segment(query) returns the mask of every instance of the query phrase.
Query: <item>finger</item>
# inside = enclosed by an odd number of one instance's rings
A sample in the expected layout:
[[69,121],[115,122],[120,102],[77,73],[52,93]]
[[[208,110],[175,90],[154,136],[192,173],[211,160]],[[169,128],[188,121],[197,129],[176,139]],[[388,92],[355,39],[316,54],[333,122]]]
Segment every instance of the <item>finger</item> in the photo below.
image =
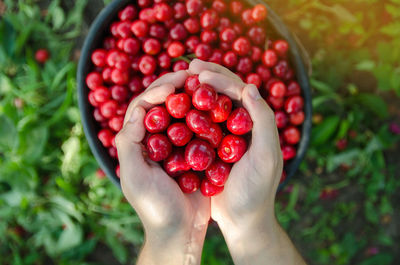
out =
[[242,97],[242,102],[244,106],[248,111],[253,121],[252,138],[252,143],[250,149],[254,156],[259,158],[271,160],[271,162],[276,160],[276,157],[281,157],[281,152],[277,127],[275,121],[275,116],[272,110],[261,96],[256,86],[251,84],[245,86]]
[[229,77],[233,78],[238,81],[242,81],[239,76],[232,72],[228,69],[218,64],[203,61],[198,59],[193,59],[189,65],[189,69],[188,70],[190,74],[195,75],[207,70],[210,71],[223,74]]
[[153,88],[149,91],[147,90],[137,97],[129,104],[124,120],[124,125],[126,124],[130,116],[132,111],[135,107],[140,106],[146,110],[154,106],[162,103],[166,101],[167,96],[171,94],[175,91],[175,87],[171,84],[167,83]]
[[193,224],[198,228],[202,227],[207,226],[211,215],[210,210],[211,206],[211,202],[210,198],[203,196],[199,190],[198,189],[195,193],[187,194],[188,199],[191,201],[192,208],[193,207],[196,214],[193,220]]
[[214,87],[217,92],[222,93],[226,95],[235,100],[241,100],[242,92],[245,85],[242,80],[238,81],[223,74],[206,70],[200,73],[199,78],[200,83],[205,83],[210,85]]
[[158,86],[169,83],[170,84],[177,88],[183,87],[186,80],[189,75],[189,73],[188,72],[184,70],[180,70],[180,71],[168,73],[162,76],[153,82],[145,91],[150,90]]

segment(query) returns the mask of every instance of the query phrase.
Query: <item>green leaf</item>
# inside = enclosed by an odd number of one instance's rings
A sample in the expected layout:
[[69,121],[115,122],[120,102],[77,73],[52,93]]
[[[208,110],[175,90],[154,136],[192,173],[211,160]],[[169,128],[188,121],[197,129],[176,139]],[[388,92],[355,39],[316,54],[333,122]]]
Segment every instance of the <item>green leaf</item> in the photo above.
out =
[[382,118],[386,118],[388,115],[388,109],[386,104],[383,99],[379,96],[374,94],[366,93],[361,93],[356,96],[355,95],[356,102],[357,101],[372,112],[376,114],[378,117]]
[[336,116],[330,116],[326,118],[325,118],[323,122],[317,126],[313,128],[311,136],[311,140],[313,145],[319,145],[326,142],[330,137],[332,137],[338,128],[339,122],[340,122],[340,118]]
[[47,127],[42,126],[40,127],[34,128],[28,131],[23,133],[21,141],[22,150],[20,150],[21,155],[23,156],[26,162],[31,163],[35,162],[42,156],[48,137],[48,131]]
[[114,233],[110,233],[110,232],[106,234],[106,240],[107,244],[111,249],[114,255],[118,260],[120,262],[125,264],[127,262],[128,256],[128,252],[126,248],[118,239]]
[[380,253],[376,255],[367,259],[360,263],[360,265],[378,265],[376,264],[383,265],[387,265],[392,264],[393,259],[394,259],[393,255],[392,255],[388,253]]
[[369,60],[365,60],[360,62],[356,65],[356,69],[362,71],[372,71],[375,67],[376,65],[374,61]]
[[361,153],[362,152],[358,149],[352,149],[330,157],[327,160],[327,172],[331,172],[341,165],[341,164],[345,164],[350,165],[355,159],[360,157]]
[[64,23],[65,19],[65,14],[62,8],[58,6],[56,6],[52,11],[51,9],[52,15],[52,20],[53,26],[55,30],[60,29]]
[[64,155],[62,162],[61,169],[61,173],[65,176],[69,175],[71,173],[77,173],[79,170],[81,165],[81,161],[78,154],[79,154],[80,150],[80,141],[78,137],[73,136],[63,143],[62,148]]
[[13,149],[17,142],[17,132],[15,126],[11,120],[6,116],[0,114],[0,125],[1,123],[0,130],[0,146],[1,150],[0,151],[4,151],[8,150]]
[[57,252],[61,253],[67,250],[77,246],[81,244],[83,240],[83,232],[82,228],[78,225],[71,222],[66,224],[65,228],[62,232],[57,242],[56,249],[57,247]]

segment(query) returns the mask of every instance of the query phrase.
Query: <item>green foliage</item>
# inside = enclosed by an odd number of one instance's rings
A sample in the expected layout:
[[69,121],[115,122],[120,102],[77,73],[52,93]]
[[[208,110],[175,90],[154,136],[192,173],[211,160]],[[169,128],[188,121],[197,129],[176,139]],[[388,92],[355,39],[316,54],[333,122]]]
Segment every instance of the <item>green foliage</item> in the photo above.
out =
[[[313,69],[312,76],[314,119],[311,145],[299,174],[278,197],[276,207],[278,219],[311,264],[396,264],[398,232],[392,226],[398,222],[398,195],[400,184],[397,177],[399,169],[398,156],[399,137],[389,131],[388,122],[400,119],[397,112],[400,93],[400,41],[399,37],[400,0],[357,0],[351,1],[289,0],[268,2],[301,40],[311,54]],[[119,263],[132,265],[143,241],[143,233],[139,219],[117,188],[109,181],[96,174],[98,166],[87,145],[80,119],[76,96],[76,81],[75,40],[81,35],[85,8],[95,2],[89,0],[59,1],[4,0],[6,10],[0,21],[0,264],[93,264],[91,256],[101,246],[107,246],[108,256],[114,256]],[[209,231],[204,249],[202,264],[233,264],[222,236],[214,225]],[[45,47],[51,52],[51,59],[41,66],[34,59],[35,50]],[[338,191],[336,199],[321,199],[321,191]],[[346,139],[348,143],[344,150],[338,150],[335,144],[339,139]],[[111,0],[99,0],[99,4],[109,4]],[[380,253],[369,252],[370,247],[378,249]],[[107,260],[95,264],[111,264]]]

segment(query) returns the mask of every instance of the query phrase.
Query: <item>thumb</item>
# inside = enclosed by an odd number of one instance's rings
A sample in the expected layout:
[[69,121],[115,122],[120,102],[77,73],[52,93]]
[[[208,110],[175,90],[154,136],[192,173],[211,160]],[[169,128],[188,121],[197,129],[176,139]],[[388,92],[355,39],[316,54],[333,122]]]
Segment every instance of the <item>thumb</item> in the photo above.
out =
[[274,166],[279,166],[279,162],[282,158],[277,127],[275,121],[275,116],[272,110],[261,96],[256,86],[252,84],[247,84],[243,90],[242,95],[242,102],[244,106],[248,111],[253,121],[252,138],[252,142],[249,151],[250,155],[256,159],[260,159],[264,162],[273,162]]

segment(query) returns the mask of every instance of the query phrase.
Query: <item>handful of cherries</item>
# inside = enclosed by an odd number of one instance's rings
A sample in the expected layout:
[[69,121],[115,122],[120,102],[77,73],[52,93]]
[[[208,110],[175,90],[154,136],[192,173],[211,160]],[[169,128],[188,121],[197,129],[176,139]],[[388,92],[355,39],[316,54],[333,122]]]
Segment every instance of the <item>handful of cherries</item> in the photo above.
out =
[[183,90],[170,95],[166,98],[165,105],[156,106],[149,110],[145,116],[144,123],[148,133],[144,140],[148,155],[151,160],[162,163],[165,170],[171,177],[177,177],[178,183],[182,191],[186,193],[194,192],[199,188],[204,196],[212,196],[221,192],[228,177],[233,163],[239,161],[247,149],[247,141],[243,136],[252,130],[253,123],[247,110],[242,107],[233,108],[232,100],[225,95],[217,93],[210,85],[200,83],[197,75],[189,77],[186,81]]

